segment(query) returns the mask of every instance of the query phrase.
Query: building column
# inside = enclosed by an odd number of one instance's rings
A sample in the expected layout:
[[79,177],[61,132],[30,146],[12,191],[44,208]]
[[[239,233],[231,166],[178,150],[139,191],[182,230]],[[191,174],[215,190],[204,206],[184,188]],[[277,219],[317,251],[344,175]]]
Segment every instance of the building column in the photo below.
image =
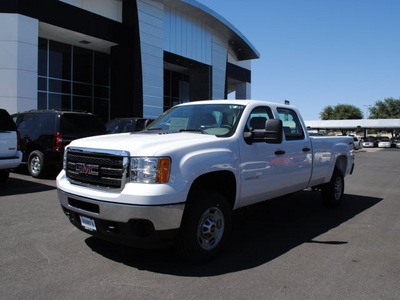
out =
[[238,84],[236,87],[236,99],[251,99],[251,84],[247,82],[243,82],[245,83]]
[[146,0],[138,0],[137,4],[139,24],[140,43],[141,51],[142,70],[143,90],[143,117],[148,118],[155,118],[163,113],[164,100],[163,95],[163,75],[164,77],[163,56],[164,18],[164,5],[158,1]]
[[4,108],[11,114],[37,108],[37,81],[38,59],[38,20],[32,18],[17,14],[0,13],[0,107]]
[[227,50],[228,47],[221,39],[214,35],[212,39],[211,52],[212,50],[212,74],[211,78],[212,82],[212,100],[225,99],[226,70],[227,60]]

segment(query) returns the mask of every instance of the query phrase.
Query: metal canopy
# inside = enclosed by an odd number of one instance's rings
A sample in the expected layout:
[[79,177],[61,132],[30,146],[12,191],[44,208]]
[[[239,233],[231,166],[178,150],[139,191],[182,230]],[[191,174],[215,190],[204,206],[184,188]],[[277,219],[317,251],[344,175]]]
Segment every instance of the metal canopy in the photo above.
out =
[[260,54],[244,35],[234,26],[223,17],[208,7],[195,0],[154,0],[166,4],[172,7],[180,9],[183,12],[190,13],[191,16],[197,16],[201,18],[203,22],[207,23],[211,27],[219,33],[225,36],[229,42],[229,46],[236,55],[238,60],[243,60],[256,59],[260,58]]
[[307,129],[322,130],[320,129],[331,130],[345,130],[368,129],[378,129],[393,130],[400,129],[400,119],[358,119],[356,120],[325,120],[305,121]]

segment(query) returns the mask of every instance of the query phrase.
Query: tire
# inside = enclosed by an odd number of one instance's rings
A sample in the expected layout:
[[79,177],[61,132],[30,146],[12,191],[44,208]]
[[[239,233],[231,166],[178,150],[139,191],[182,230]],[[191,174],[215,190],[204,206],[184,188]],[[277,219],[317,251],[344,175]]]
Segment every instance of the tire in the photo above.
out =
[[43,153],[41,151],[35,150],[30,153],[28,160],[28,170],[31,176],[35,178],[42,178],[46,176],[46,171],[44,157]]
[[328,183],[323,186],[321,191],[323,200],[326,206],[331,207],[336,207],[340,205],[341,204],[344,192],[344,177],[342,173],[342,172],[335,168],[334,172],[331,179],[329,183]]
[[0,170],[0,183],[6,182],[9,177],[9,172],[10,174],[9,170]]
[[231,210],[225,197],[218,193],[213,191],[205,191],[201,190],[192,192],[189,198],[186,206],[181,228],[178,245],[183,256],[187,259],[194,262],[204,262],[212,259],[216,257],[226,244],[230,233],[231,221]]

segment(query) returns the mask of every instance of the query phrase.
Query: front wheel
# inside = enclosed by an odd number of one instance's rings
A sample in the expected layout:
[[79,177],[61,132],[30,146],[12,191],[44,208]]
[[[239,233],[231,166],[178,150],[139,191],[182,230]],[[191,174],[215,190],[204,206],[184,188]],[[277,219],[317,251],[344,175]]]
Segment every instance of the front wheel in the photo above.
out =
[[331,179],[328,183],[323,186],[321,191],[322,195],[322,197],[326,205],[330,207],[336,207],[340,205],[343,197],[344,191],[344,177],[342,173],[342,172],[337,169],[335,169]]
[[214,191],[194,191],[189,199],[186,208],[179,240],[179,246],[183,255],[190,260],[197,262],[203,262],[212,259],[219,253],[226,243],[230,232],[231,222],[231,210],[224,196]]

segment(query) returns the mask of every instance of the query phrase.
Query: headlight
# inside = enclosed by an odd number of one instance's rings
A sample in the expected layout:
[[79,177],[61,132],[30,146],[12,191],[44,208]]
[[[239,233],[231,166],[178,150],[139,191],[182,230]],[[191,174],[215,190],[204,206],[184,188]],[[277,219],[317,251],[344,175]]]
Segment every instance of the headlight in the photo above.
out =
[[169,178],[170,168],[171,162],[170,158],[162,157],[164,158],[142,157],[132,157],[130,160],[130,181],[138,183],[164,183],[168,182]]

